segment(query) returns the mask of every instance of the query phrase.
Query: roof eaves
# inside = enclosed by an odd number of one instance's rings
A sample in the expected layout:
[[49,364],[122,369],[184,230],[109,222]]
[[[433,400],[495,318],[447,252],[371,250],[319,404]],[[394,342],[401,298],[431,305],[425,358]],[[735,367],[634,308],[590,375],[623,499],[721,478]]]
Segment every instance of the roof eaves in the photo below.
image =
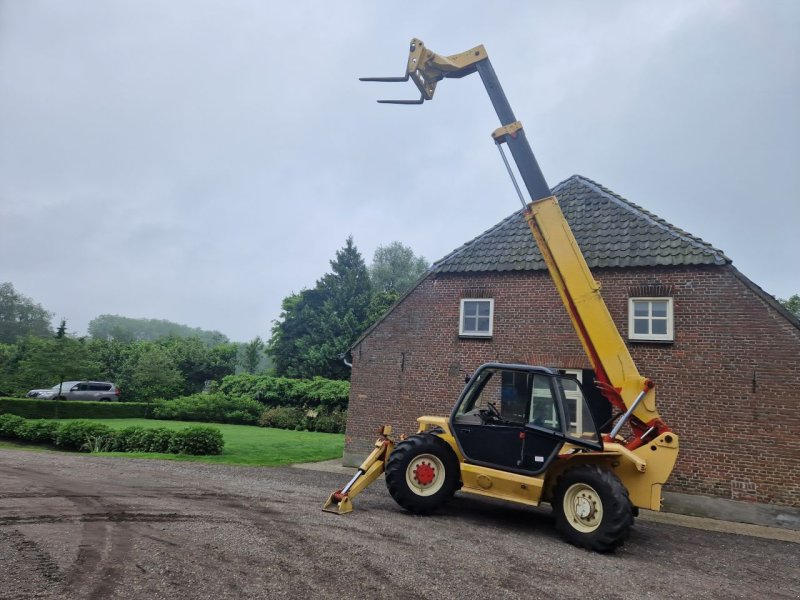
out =
[[731,264],[729,267],[734,275],[743,283],[798,329],[800,329],[800,319],[787,309],[774,297],[768,293],[742,273]]

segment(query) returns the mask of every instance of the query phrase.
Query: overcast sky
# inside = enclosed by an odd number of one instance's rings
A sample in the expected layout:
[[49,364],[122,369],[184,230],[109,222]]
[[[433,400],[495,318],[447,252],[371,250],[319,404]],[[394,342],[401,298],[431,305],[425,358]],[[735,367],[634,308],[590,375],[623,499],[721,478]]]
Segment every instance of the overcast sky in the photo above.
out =
[[409,3],[233,0],[0,0],[0,277],[68,322],[68,329],[84,334],[89,320],[104,313],[169,320],[224,333],[237,342],[267,336],[285,295],[313,286],[351,233],[368,264],[376,247],[398,239],[432,262],[514,212],[519,204],[489,135],[499,124],[477,76],[441,82],[433,102],[411,107],[378,105],[376,98],[414,98],[413,85],[358,83],[358,76],[403,74],[410,38],[418,37],[439,54],[454,54],[483,43],[551,186],[575,173],[587,176],[726,252],[736,267],[770,293],[784,298],[800,291],[800,201],[797,180],[800,163],[800,2],[715,0]]

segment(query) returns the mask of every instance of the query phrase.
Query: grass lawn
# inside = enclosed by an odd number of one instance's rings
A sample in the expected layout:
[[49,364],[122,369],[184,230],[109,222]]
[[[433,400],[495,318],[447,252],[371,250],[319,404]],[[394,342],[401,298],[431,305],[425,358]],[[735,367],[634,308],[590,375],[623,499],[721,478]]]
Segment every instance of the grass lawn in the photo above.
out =
[[[342,457],[344,443],[344,434],[336,434],[266,428],[255,426],[142,419],[92,419],[92,421],[105,424],[115,429],[136,426],[149,428],[160,427],[175,429],[201,425],[218,428],[223,435],[225,443],[222,455],[213,456],[195,456],[154,453],[96,453],[97,455],[118,456],[136,458],[152,458],[220,464],[255,466],[278,466],[296,463],[322,461]],[[20,448],[24,445],[11,442],[0,442],[0,447],[13,448]]]

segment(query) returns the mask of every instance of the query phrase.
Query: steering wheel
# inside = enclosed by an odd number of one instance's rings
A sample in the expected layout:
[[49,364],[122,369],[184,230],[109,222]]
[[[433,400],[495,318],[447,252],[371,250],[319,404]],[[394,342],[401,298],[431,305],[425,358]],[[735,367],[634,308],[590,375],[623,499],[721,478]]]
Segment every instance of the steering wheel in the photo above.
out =
[[478,411],[482,421],[486,423],[493,421],[501,421],[503,420],[499,410],[496,408],[496,403],[488,402],[486,408],[482,408]]
[[487,403],[488,408],[487,411],[489,415],[499,420],[503,420],[500,411],[496,408],[496,403],[492,402]]

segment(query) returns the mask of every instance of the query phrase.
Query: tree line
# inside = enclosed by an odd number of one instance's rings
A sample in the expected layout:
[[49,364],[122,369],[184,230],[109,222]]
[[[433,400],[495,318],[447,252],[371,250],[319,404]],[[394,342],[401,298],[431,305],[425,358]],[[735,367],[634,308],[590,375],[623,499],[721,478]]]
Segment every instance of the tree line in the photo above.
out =
[[350,236],[331,262],[331,270],[320,278],[312,288],[291,294],[283,300],[280,318],[274,322],[267,342],[259,336],[244,344],[232,343],[219,331],[208,331],[159,319],[136,319],[114,315],[101,315],[90,322],[87,337],[69,336],[65,319],[54,331],[51,322],[53,314],[31,299],[18,292],[10,282],[0,284],[0,395],[21,396],[31,389],[52,386],[63,380],[110,380],[120,386],[124,400],[147,401],[158,398],[172,398],[202,391],[206,383],[237,372],[264,373],[299,379],[309,379],[319,376],[331,379],[349,379],[350,373],[342,358],[354,341],[384,313],[428,268],[425,258],[415,256],[411,249],[397,242],[378,247],[369,268]]

